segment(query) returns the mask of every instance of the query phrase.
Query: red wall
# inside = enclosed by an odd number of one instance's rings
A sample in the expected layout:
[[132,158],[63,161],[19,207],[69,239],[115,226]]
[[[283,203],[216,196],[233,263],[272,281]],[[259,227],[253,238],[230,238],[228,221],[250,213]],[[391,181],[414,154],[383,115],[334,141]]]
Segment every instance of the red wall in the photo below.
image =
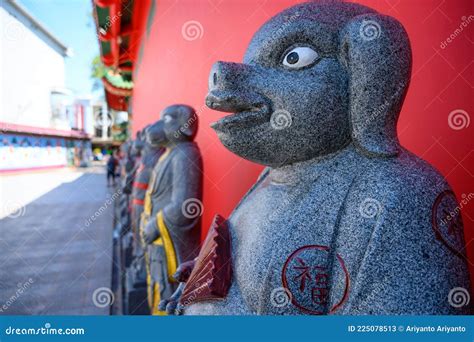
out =
[[[156,10],[150,35],[145,39],[143,57],[136,73],[133,103],[134,130],[140,129],[146,124],[159,118],[159,113],[165,106],[175,103],[186,103],[195,107],[200,113],[200,127],[197,140],[202,152],[204,161],[204,226],[207,230],[214,213],[228,215],[239,200],[255,180],[262,167],[236,157],[221,145],[209,124],[224,115],[204,107],[209,71],[215,61],[241,61],[248,42],[260,25],[281,10],[301,1],[215,0],[157,0]],[[473,185],[474,161],[473,144],[474,122],[464,129],[454,130],[448,124],[448,116],[453,110],[462,109],[470,116],[474,111],[472,95],[474,65],[472,60],[474,37],[474,18],[444,49],[440,45],[462,24],[462,17],[473,13],[474,2],[467,0],[365,0],[356,2],[372,7],[381,12],[395,17],[403,23],[411,39],[414,60],[412,81],[400,119],[398,129],[402,144],[438,168],[447,178],[459,198],[474,191]],[[472,266],[474,265],[474,199],[463,208],[466,239]],[[187,21],[198,21],[202,27],[202,38],[190,41],[183,38],[182,28]]]

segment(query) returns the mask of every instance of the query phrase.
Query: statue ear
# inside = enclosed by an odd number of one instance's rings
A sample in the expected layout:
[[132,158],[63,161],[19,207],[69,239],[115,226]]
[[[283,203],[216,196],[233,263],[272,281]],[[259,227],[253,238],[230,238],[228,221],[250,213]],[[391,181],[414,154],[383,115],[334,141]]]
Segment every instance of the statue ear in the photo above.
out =
[[198,121],[198,117],[196,113],[192,108],[190,109],[186,108],[189,112],[185,113],[183,116],[183,121],[180,127],[181,132],[189,139],[191,139],[195,136],[197,129]]
[[400,149],[396,128],[398,118],[409,83],[411,72],[411,52],[410,43],[406,32],[403,27],[398,21],[391,17],[378,14],[365,14],[352,18],[341,31],[340,44],[340,62],[347,67],[349,75],[350,117],[353,141],[362,153],[371,156],[396,156]]

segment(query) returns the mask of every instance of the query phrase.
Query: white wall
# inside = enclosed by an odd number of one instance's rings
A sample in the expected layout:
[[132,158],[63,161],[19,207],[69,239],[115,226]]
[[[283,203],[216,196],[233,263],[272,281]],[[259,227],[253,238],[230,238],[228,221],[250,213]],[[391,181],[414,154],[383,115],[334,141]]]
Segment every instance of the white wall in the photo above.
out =
[[0,7],[0,77],[1,81],[0,88],[0,121],[17,124],[41,127],[51,127],[51,116],[50,93],[53,88],[64,87],[65,81],[65,68],[63,56],[41,39],[33,32],[4,9]]

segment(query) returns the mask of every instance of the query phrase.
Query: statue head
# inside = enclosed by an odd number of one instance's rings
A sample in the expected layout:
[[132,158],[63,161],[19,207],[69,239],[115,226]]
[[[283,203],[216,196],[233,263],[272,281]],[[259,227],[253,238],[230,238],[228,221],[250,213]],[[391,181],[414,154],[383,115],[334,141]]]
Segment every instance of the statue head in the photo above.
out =
[[333,1],[323,1],[300,4],[283,11],[264,24],[254,36],[246,52],[243,63],[216,62],[210,71],[209,92],[205,103],[212,109],[232,113],[212,125],[222,143],[231,151],[244,158],[262,164],[275,167],[315,158],[340,150],[353,142],[359,152],[372,157],[384,157],[397,155],[400,147],[396,133],[396,125],[411,74],[411,50],[407,34],[401,24],[395,19],[358,4]]
[[192,141],[197,133],[198,123],[198,117],[194,109],[188,105],[178,104],[166,107],[160,114],[160,119],[149,127],[146,132],[147,141],[153,146],[162,146],[162,147],[174,145],[186,141]]
[[129,139],[121,144],[119,150],[121,156],[124,157],[128,157],[131,151],[132,140]]
[[136,134],[136,139],[132,141],[131,148],[131,153],[132,157],[137,157],[141,155],[145,146],[146,143],[143,131],[138,130]]

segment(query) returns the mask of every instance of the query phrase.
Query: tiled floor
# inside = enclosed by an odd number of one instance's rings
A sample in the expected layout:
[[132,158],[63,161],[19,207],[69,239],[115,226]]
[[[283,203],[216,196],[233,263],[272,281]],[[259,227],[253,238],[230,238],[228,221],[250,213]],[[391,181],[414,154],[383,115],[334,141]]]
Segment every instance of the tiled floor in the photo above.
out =
[[[0,221],[0,314],[27,314],[109,315],[110,305],[104,305],[104,297],[98,298],[100,292],[108,294],[108,290],[111,286],[112,261],[113,197],[114,189],[106,187],[105,176],[101,169],[91,169],[74,176],[69,173],[52,172],[48,176],[42,175],[43,182],[57,186]],[[25,175],[10,176],[2,181],[9,188],[21,188],[23,192],[36,187],[45,188],[44,184],[38,185],[38,178]],[[2,203],[9,194],[2,190],[1,195]]]

